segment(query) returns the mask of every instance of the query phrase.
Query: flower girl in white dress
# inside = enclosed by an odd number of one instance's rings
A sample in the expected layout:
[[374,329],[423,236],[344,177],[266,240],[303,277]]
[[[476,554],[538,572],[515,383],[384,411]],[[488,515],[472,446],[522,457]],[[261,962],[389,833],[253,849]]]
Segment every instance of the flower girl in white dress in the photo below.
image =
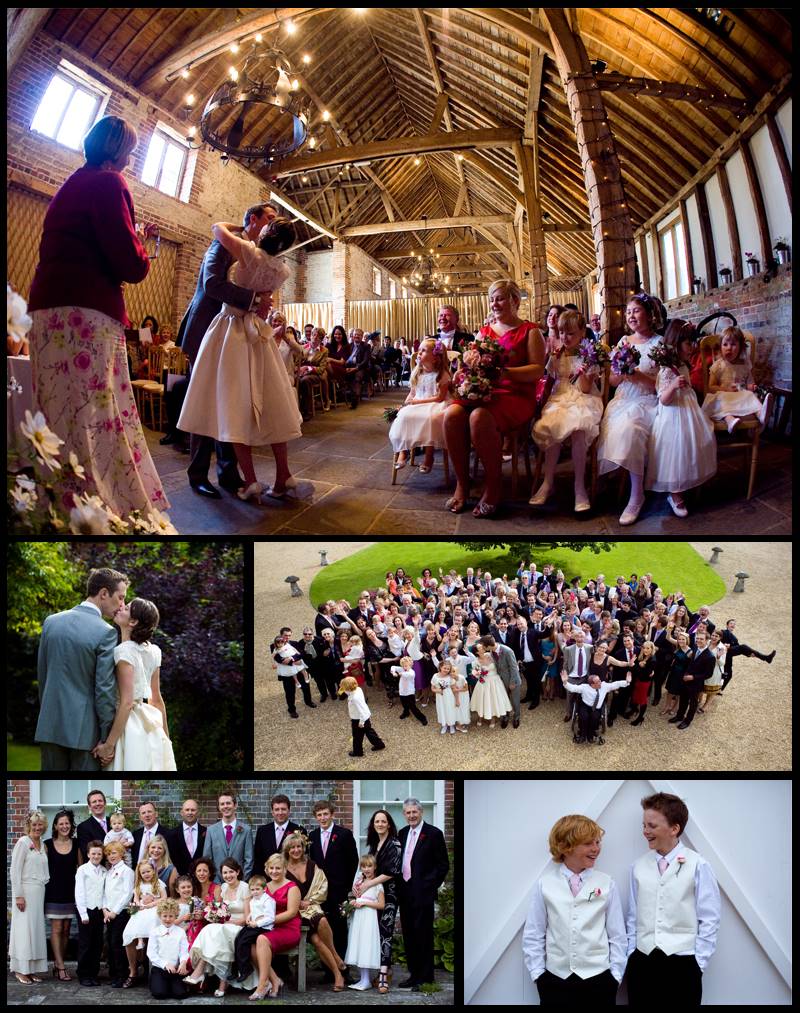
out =
[[540,489],[529,501],[532,506],[543,506],[554,490],[555,472],[563,442],[571,437],[576,512],[585,512],[591,508],[585,485],[585,470],[587,450],[598,436],[603,412],[602,400],[596,384],[596,371],[582,371],[580,360],[577,356],[578,347],[586,332],[585,318],[578,311],[566,310],[557,318],[561,346],[559,351],[550,355],[546,369],[558,378],[553,391],[532,431],[533,438],[539,448],[545,452],[545,475]]
[[114,771],[176,771],[172,744],[169,738],[166,708],[160,690],[161,650],[149,640],[159,624],[159,614],[155,603],[136,597],[116,614],[114,621],[121,631],[122,641],[114,650],[118,690],[118,706],[115,719],[105,743],[97,747],[96,755],[101,759],[110,757],[111,763],[106,769]]
[[453,690],[457,676],[450,661],[445,659],[439,663],[438,673],[431,678],[431,689],[435,695],[437,718],[441,726],[441,734],[455,733],[455,725],[457,720],[455,699]]
[[711,423],[700,407],[690,381],[689,366],[694,346],[695,328],[685,320],[674,318],[668,325],[663,340],[664,345],[675,348],[682,363],[677,374],[672,368],[660,368],[656,388],[659,399],[659,405],[650,438],[646,488],[669,493],[667,500],[676,517],[686,517],[688,513],[682,495],[683,491],[701,485],[714,475],[717,469],[716,441]]
[[167,896],[165,885],[158,879],[155,869],[149,860],[143,860],[136,866],[133,899],[133,903],[141,908],[130,917],[123,930],[122,942],[126,949],[130,966],[136,966],[136,950],[144,949],[143,939],[148,938],[151,932],[159,923],[157,911],[157,902]]
[[396,455],[395,467],[401,468],[406,465],[410,450],[421,446],[425,448],[425,457],[419,471],[426,473],[432,469],[434,449],[444,448],[443,421],[450,384],[447,350],[441,342],[427,336],[420,344],[416,366],[410,378],[410,392],[390,428],[389,437]]
[[755,385],[750,364],[747,358],[745,337],[740,328],[733,326],[722,331],[720,342],[720,357],[714,361],[709,370],[708,392],[702,406],[703,413],[713,421],[725,421],[729,432],[733,431],[743,416],[755,414],[763,426],[771,408],[772,395],[768,394],[763,403],[755,395]]
[[[385,905],[384,889],[381,883],[369,888],[353,901],[355,909],[349,922],[348,943],[345,958],[345,964],[360,967],[361,975],[359,982],[349,985],[351,989],[364,991],[371,989],[370,970],[378,970],[381,966],[381,950],[378,912],[383,910]],[[360,870],[356,875],[353,886],[376,877],[376,857],[367,853],[360,858]]]
[[[287,441],[300,437],[302,420],[295,395],[270,327],[255,314],[224,305],[204,335],[192,373],[178,424],[182,430],[233,444],[247,486],[238,493],[242,499],[259,498],[265,491],[277,498],[285,498],[286,490],[297,485],[288,468]],[[261,232],[258,246],[235,234],[236,227],[227,223],[216,223],[212,228],[213,235],[236,260],[232,277],[240,285],[256,291],[277,291],[289,275],[289,268],[276,256],[294,243],[294,229],[287,218],[274,218]],[[276,479],[270,491],[257,481],[252,460],[252,447],[271,445],[276,464]]]

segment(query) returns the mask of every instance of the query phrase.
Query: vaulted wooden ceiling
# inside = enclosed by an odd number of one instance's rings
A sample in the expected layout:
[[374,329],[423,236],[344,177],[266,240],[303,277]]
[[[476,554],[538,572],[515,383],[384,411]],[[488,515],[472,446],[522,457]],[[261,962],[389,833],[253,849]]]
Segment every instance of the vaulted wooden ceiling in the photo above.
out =
[[[198,112],[237,59],[226,48],[234,38],[251,40],[258,22],[267,44],[276,44],[287,53],[304,87],[332,117],[325,147],[431,134],[435,130],[515,129],[538,149],[539,190],[552,288],[568,287],[596,267],[584,181],[573,125],[539,10],[532,8],[342,8],[222,9],[182,8],[84,9],[53,9],[44,29],[138,89],[167,111],[179,117],[188,90],[197,95]],[[568,12],[591,58],[607,65],[598,75],[620,162],[633,229],[654,215],[708,161],[757,101],[791,70],[791,30],[786,9],[723,9],[724,29],[694,8],[577,8]],[[368,166],[318,169],[280,179],[281,189],[308,213],[334,229],[380,222],[518,213],[519,169],[510,145],[459,155],[447,151],[375,161]],[[475,288],[485,271],[496,273],[505,262],[490,240],[506,241],[508,225],[362,236],[358,244],[399,274],[412,269],[411,249],[479,248],[448,263],[461,270],[460,284]],[[654,88],[628,90],[630,78],[644,78],[703,89],[716,97],[707,101],[671,99]],[[244,144],[268,136],[278,118],[269,114],[244,139]],[[179,76],[187,52],[194,55],[188,81]],[[523,267],[530,271],[530,249],[523,249]],[[285,22],[291,16],[296,30],[289,35]],[[254,170],[269,180],[270,168]]]

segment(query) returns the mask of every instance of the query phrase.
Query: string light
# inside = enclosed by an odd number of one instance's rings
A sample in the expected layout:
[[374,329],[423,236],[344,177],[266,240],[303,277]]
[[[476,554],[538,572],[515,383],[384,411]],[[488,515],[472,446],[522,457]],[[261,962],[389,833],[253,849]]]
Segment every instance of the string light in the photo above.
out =
[[295,34],[297,30],[297,28],[293,21],[290,19],[285,22],[285,27],[287,34],[291,36]]
[[184,79],[188,79],[190,75],[188,69],[184,68],[181,72],[180,76]]

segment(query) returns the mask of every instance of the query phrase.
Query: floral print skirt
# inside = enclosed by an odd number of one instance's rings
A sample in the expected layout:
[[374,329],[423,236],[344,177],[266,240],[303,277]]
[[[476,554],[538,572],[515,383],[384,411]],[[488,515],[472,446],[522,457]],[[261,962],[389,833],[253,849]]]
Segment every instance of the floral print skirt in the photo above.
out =
[[33,311],[30,344],[34,406],[44,413],[48,426],[66,443],[61,449],[62,462],[74,451],[86,474],[85,483],[73,491],[98,495],[113,512],[123,518],[136,509],[146,516],[154,509],[161,511],[170,506],[145,441],[130,382],[123,324],[99,311],[77,307],[58,307]]

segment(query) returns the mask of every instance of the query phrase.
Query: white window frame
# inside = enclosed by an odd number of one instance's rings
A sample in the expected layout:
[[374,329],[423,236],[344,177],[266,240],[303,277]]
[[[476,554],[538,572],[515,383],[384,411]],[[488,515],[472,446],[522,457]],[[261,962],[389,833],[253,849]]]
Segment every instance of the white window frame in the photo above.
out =
[[[61,797],[62,801],[58,803],[48,803],[42,811],[50,817],[61,808],[71,808],[75,814],[76,825],[89,817],[90,812],[85,800],[86,796],[92,789],[98,789],[106,795],[111,795],[120,800],[122,796],[122,780],[99,778],[86,778],[86,787],[79,802],[65,801],[64,796],[64,781],[69,780],[80,780],[76,778],[61,779],[47,778],[50,782],[60,780],[62,785]],[[30,809],[41,809],[41,780],[31,780],[29,784],[30,796]],[[44,835],[45,839],[52,836],[52,819],[48,817],[48,827]],[[113,783],[113,790],[108,790],[109,783]]]
[[[65,81],[72,86],[73,92],[78,91],[88,94],[98,100],[93,116],[89,124],[89,130],[104,114],[111,95],[111,90],[94,79],[78,67],[66,60],[62,59],[48,82],[45,94],[54,78],[58,77]],[[81,144],[74,148],[56,139],[72,100],[72,94],[66,104],[52,134],[45,133],[32,127],[44,99],[44,94],[37,107],[29,127],[30,131],[48,139],[72,151],[81,151]]]
[[389,291],[390,299],[394,300],[397,299],[397,284],[394,279],[390,278],[389,283]]
[[[142,169],[141,180],[144,185],[157,190],[167,196],[188,203],[196,162],[196,156],[180,133],[162,121],[157,121],[155,129],[150,140]],[[183,156],[175,194],[162,189],[159,185],[167,152],[170,145],[180,149]],[[149,156],[150,146],[156,136],[160,136],[164,142],[163,148],[154,181],[150,184],[144,180],[144,168]]]
[[382,296],[382,273],[380,267],[373,266],[372,271],[372,283],[373,293],[378,296]]
[[[663,273],[662,283],[663,290],[659,296],[666,301],[691,294],[691,279],[689,279],[688,264],[686,258],[688,237],[679,213],[673,216],[668,222],[657,229],[657,233],[659,248],[659,255],[662,261]],[[667,274],[665,260],[664,238],[669,232],[671,236],[673,259],[673,265],[676,292],[671,295],[667,290]],[[678,226],[683,230],[683,239],[684,255],[683,272],[680,271],[678,245],[676,240]],[[680,291],[681,283],[681,272],[686,277],[688,285],[688,291]]]
[[[430,803],[423,800],[423,820],[437,827],[444,833],[445,829],[445,781],[434,778],[434,790],[433,813],[430,812]],[[360,807],[362,803],[361,794],[361,780],[353,780],[353,833],[358,845],[360,854],[366,850],[366,841],[360,837]],[[370,800],[364,803],[376,809],[384,807],[386,803],[385,779],[370,778],[365,780],[381,780],[383,784],[381,800]],[[405,798],[412,797],[411,782],[423,778],[409,778]],[[398,825],[397,830],[401,830],[402,826]],[[392,804],[396,804],[395,800],[390,800]],[[390,780],[400,780],[398,777]]]

